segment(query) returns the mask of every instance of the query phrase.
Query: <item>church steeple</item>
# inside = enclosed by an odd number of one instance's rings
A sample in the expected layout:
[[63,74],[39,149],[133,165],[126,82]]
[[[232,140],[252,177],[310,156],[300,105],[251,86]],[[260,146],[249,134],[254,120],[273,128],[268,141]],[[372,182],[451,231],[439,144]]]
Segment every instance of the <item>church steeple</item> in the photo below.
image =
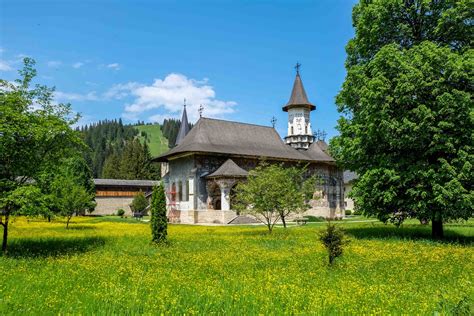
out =
[[309,101],[304,88],[299,71],[301,64],[297,63],[296,66],[296,76],[290,98],[288,102],[282,109],[283,111],[288,112],[288,136],[284,138],[287,144],[297,149],[307,149],[313,143],[314,139],[311,128],[310,117],[310,112],[316,109],[316,106]]
[[189,131],[189,127],[186,109],[186,99],[184,99],[184,103],[183,107],[184,107],[182,116],[181,121],[180,129],[176,138],[175,145],[176,146],[180,144]]

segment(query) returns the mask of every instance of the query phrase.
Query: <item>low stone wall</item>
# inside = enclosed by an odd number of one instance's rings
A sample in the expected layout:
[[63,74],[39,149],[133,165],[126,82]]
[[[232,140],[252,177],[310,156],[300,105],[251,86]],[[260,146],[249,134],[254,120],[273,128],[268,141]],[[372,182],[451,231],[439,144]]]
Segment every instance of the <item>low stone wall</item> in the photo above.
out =
[[97,204],[96,208],[92,214],[95,215],[111,215],[116,214],[118,209],[122,209],[125,211],[125,215],[131,215],[132,213],[130,206],[133,200],[133,197],[96,197],[95,200]]

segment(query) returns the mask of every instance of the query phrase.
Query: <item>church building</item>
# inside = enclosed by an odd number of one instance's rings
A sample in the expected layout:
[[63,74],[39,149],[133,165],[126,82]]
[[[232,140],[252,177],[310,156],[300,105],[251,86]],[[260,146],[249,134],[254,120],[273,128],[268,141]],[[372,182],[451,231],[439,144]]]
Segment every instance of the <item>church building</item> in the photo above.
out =
[[297,72],[290,98],[282,110],[288,113],[288,131],[284,141],[273,127],[201,117],[190,131],[185,106],[175,147],[154,159],[162,163],[162,176],[167,199],[168,215],[171,222],[188,223],[221,223],[225,224],[234,222],[238,217],[232,206],[235,186],[246,178],[249,170],[254,169],[263,159],[268,163],[284,163],[284,165],[308,165],[309,173],[318,175],[322,180],[321,186],[315,189],[315,200],[311,200],[311,208],[304,214],[331,218],[344,217],[343,174],[327,151],[327,144],[322,140],[314,139],[309,114],[317,108],[309,101],[303,86],[297,64]]

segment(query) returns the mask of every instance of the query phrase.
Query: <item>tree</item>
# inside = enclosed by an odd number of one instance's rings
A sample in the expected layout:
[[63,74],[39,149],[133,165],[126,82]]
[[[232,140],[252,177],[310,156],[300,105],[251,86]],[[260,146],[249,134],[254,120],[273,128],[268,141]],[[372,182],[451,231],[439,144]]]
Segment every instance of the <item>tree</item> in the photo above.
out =
[[246,182],[238,184],[236,188],[235,207],[243,214],[251,214],[267,226],[270,233],[271,233],[276,222],[281,219],[286,228],[286,222],[285,220],[288,215],[302,213],[308,209],[308,203],[307,193],[302,187],[308,188],[308,185],[304,185],[304,169],[300,169],[295,167],[283,167],[282,165],[272,164],[270,165],[262,164],[250,171]]
[[70,221],[73,216],[83,214],[87,210],[95,208],[94,194],[89,193],[84,187],[77,183],[73,177],[65,176],[67,177],[58,177],[56,185],[57,191],[56,200],[59,210],[59,215],[65,216],[67,221],[66,228],[68,228]]
[[156,243],[160,243],[166,241],[167,235],[167,223],[166,204],[166,200],[163,185],[158,185],[153,188],[151,207],[151,221],[152,241]]
[[468,24],[474,18],[467,1],[409,1],[380,0],[376,1],[361,1],[354,9],[353,19],[357,34],[347,45],[347,77],[337,98],[338,109],[343,115],[338,124],[340,135],[331,141],[331,151],[337,160],[346,168],[359,173],[359,178],[351,192],[357,208],[367,215],[375,215],[384,222],[391,221],[399,225],[407,218],[416,218],[420,220],[431,220],[433,238],[443,238],[443,222],[456,219],[466,219],[472,215],[474,202],[473,177],[474,155],[473,150],[474,110],[472,97],[474,60],[472,47],[473,35]]
[[[54,89],[39,85],[30,88],[32,81],[36,75],[34,59],[24,58],[24,68],[19,72],[21,77],[12,83],[5,80],[0,80],[0,205],[0,224],[4,229],[2,249],[6,254],[9,221],[11,216],[18,214],[22,214],[27,210],[35,214],[37,210],[31,210],[28,205],[36,204],[41,198],[41,190],[34,185],[39,173],[43,170],[46,165],[53,165],[68,155],[71,148],[84,149],[84,144],[76,131],[72,130],[70,126],[77,121],[79,115],[74,115],[69,104],[53,104],[53,97]],[[24,199],[19,199],[13,203],[15,197],[19,197],[18,192],[29,191]],[[37,211],[46,211],[41,206]],[[31,201],[25,198],[32,197]]]
[[148,202],[146,198],[145,197],[144,193],[140,191],[138,194],[136,194],[130,206],[133,212],[136,213],[143,213],[147,207],[148,206]]

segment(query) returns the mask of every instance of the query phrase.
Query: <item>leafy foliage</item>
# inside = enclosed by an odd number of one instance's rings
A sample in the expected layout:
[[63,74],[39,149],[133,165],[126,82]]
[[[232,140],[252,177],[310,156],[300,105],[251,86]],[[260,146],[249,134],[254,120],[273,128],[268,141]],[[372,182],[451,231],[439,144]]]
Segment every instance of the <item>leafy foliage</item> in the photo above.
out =
[[357,34],[347,45],[347,77],[337,98],[338,110],[345,115],[337,122],[340,135],[331,141],[331,150],[336,159],[347,168],[360,174],[351,194],[355,201],[356,211],[363,210],[366,215],[375,215],[384,222],[389,221],[399,224],[409,217],[432,221],[433,237],[443,236],[442,223],[449,220],[466,219],[473,214],[474,196],[473,188],[474,156],[473,148],[474,112],[473,99],[474,57],[472,47],[473,33],[468,31],[468,24],[473,18],[473,10],[468,8],[468,1],[409,1],[380,0],[376,1],[361,1],[354,9],[353,19]]
[[153,189],[151,207],[151,221],[152,241],[156,243],[160,243],[166,241],[167,237],[167,227],[168,223],[166,211],[166,199],[164,191],[163,185],[156,185]]
[[281,219],[286,227],[286,217],[292,214],[297,214],[302,213],[308,209],[309,198],[315,190],[315,178],[304,179],[305,170],[295,167],[285,167],[281,165],[273,164],[268,165],[264,163],[250,171],[246,182],[238,184],[236,188],[235,208],[243,214],[250,214],[254,216],[259,220],[266,224],[270,234],[276,222]]
[[148,202],[143,192],[141,191],[135,195],[130,206],[132,211],[135,213],[143,213],[147,207],[148,206]]
[[345,235],[343,230],[330,222],[328,222],[326,229],[320,233],[319,239],[327,250],[328,254],[329,264],[332,265],[335,259],[343,254],[343,246],[349,242],[345,239]]
[[[79,115],[74,115],[69,104],[54,104],[53,99],[54,88],[38,85],[31,88],[32,81],[36,75],[35,60],[25,57],[23,69],[19,71],[21,78],[13,83],[0,79],[0,208],[4,209],[0,216],[0,222],[4,230],[2,249],[6,253],[9,217],[13,215],[33,211],[28,205],[36,204],[42,197],[41,190],[34,184],[43,170],[60,163],[63,158],[70,156],[71,152],[85,149],[85,145],[80,138],[78,133],[69,127],[77,121]],[[25,193],[24,197],[13,204],[14,197],[20,193]],[[46,211],[48,208],[38,207],[33,212]]]

